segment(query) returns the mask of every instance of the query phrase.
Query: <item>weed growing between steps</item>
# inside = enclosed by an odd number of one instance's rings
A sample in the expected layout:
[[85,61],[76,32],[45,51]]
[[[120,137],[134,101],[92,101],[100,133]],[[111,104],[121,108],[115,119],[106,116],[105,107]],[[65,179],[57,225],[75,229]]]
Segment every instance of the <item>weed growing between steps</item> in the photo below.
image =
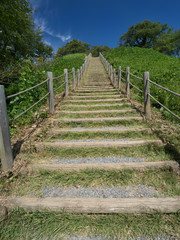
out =
[[136,112],[127,112],[123,113],[123,112],[121,113],[88,113],[84,114],[78,113],[73,114],[71,113],[67,113],[59,114],[54,116],[54,119],[73,118],[87,118],[100,117],[98,118],[107,117],[130,117],[134,116],[135,117],[139,117],[140,115]]
[[13,240],[20,239],[24,240],[39,239],[66,239],[72,236],[82,236],[86,237],[89,236],[93,239],[97,236],[101,236],[108,239],[134,239],[141,238],[139,239],[147,238],[154,239],[158,237],[166,239],[179,239],[180,235],[179,223],[180,213],[172,214],[163,214],[159,213],[147,214],[104,214],[98,215],[92,214],[88,215],[82,214],[57,213],[51,212],[39,212],[37,211],[33,213],[23,211],[23,209],[19,209],[10,212],[6,220],[0,222],[0,239],[5,240]]
[[118,127],[122,126],[126,127],[131,126],[139,126],[141,124],[142,127],[146,127],[148,125],[142,120],[129,120],[107,121],[99,121],[95,122],[91,121],[87,122],[65,122],[61,121],[56,123],[56,119],[54,122],[54,125],[58,125],[59,128],[66,128],[83,127],[87,128],[94,127],[111,127],[118,126]]
[[[133,157],[142,158],[146,160],[147,161],[155,161],[174,160],[178,160],[177,157],[171,149],[170,148],[169,150],[167,146],[159,146],[151,143],[143,146],[136,146],[128,148],[120,148],[116,147],[106,148],[74,148],[70,149],[62,148],[49,147],[45,147],[37,152],[35,154],[34,150],[36,149],[30,149],[23,152],[23,158],[33,162],[35,163],[39,163],[38,159],[39,160],[43,160],[45,162],[49,162],[49,159],[59,159],[68,158],[66,159],[74,158],[78,158],[101,157],[111,156],[128,157]],[[31,154],[28,153],[29,150]]]
[[121,105],[107,106],[109,105],[105,106],[96,106],[90,107],[89,105],[85,105],[83,108],[83,106],[71,107],[71,104],[70,106],[66,105],[68,106],[64,106],[60,107],[60,110],[76,111],[81,111],[85,110],[83,111],[98,110],[127,110],[132,109],[132,106],[127,104],[123,105]]
[[165,167],[160,169],[148,169],[141,172],[137,170],[130,169],[116,170],[84,169],[86,170],[65,172],[61,171],[52,171],[40,169],[38,172],[34,172],[30,175],[19,179],[13,183],[12,182],[11,188],[6,192],[9,194],[14,194],[20,196],[29,195],[31,196],[42,197],[42,190],[46,187],[73,187],[78,188],[78,186],[86,187],[115,186],[131,186],[135,187],[139,185],[143,185],[148,186],[155,187],[158,192],[160,197],[169,196],[180,196],[180,189],[178,175],[173,171],[171,167]]
[[126,105],[127,101],[128,100],[123,99],[125,100],[121,100],[118,96],[118,100],[116,101],[113,100],[113,99],[109,101],[105,100],[101,101],[100,99],[94,100],[96,101],[90,100],[92,101],[87,102],[84,100],[79,101],[75,100],[64,101],[64,105],[68,106],[69,105],[85,105],[85,103],[88,107],[88,105],[92,105],[107,104],[118,104],[125,103]]
[[147,130],[143,130],[145,131],[130,131],[119,133],[113,132],[115,133],[107,132],[89,132],[73,133],[69,132],[63,133],[63,132],[53,136],[46,139],[46,141],[56,141],[57,139],[68,140],[76,139],[77,140],[96,139],[102,139],[100,140],[107,139],[125,139],[123,138],[130,139],[157,139],[157,137],[153,134],[149,132],[149,134]]

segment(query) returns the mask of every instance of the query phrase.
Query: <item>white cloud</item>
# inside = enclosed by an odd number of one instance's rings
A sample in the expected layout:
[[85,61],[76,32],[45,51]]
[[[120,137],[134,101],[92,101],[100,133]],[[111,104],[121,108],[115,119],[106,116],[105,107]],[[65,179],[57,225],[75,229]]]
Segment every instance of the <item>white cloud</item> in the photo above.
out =
[[72,38],[71,34],[63,34],[65,35],[58,33],[56,33],[50,29],[47,25],[47,21],[46,23],[45,19],[37,17],[36,16],[34,20],[36,25],[37,26],[41,26],[41,30],[54,37],[58,38],[63,42],[65,42],[71,39]]
[[44,39],[44,43],[47,45],[51,46],[51,43],[49,41],[45,40]]

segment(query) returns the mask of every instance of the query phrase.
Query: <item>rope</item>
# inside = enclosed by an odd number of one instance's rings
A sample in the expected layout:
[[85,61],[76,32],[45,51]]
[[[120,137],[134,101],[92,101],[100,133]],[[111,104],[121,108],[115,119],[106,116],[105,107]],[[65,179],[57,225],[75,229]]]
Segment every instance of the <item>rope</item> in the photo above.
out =
[[130,82],[130,85],[134,87],[136,89],[142,93],[144,92]]
[[31,109],[39,103],[45,98],[49,95],[49,91],[47,94],[34,104],[26,110],[17,116],[8,123],[10,124],[16,120],[20,117]]
[[180,97],[180,94],[179,94],[164,87],[154,82],[149,79],[149,82],[157,86],[162,89],[175,95],[179,97]]
[[150,94],[148,93],[149,96],[156,102],[166,110],[175,117],[179,120],[180,120],[180,117],[179,116],[175,114],[161,103],[155,98]]
[[139,77],[135,75],[134,75],[131,73],[129,73],[130,75],[138,79],[142,80],[144,79]]
[[50,79],[46,79],[46,80],[30,88],[15,94],[9,96],[8,95],[6,99],[9,99],[19,95],[27,92],[39,86],[40,86],[49,80]]
[[56,80],[63,76],[65,76],[65,74],[62,74],[62,75],[55,77],[53,77],[53,80]]
[[65,86],[65,81],[64,83],[54,90],[55,93],[58,89],[60,89],[64,84]]

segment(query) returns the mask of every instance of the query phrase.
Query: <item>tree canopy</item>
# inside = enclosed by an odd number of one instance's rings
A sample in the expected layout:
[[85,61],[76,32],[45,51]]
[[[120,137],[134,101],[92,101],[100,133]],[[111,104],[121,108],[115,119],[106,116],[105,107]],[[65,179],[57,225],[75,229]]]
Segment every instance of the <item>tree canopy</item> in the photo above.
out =
[[32,15],[33,11],[30,4],[28,0],[1,0],[0,9],[0,68],[1,70],[5,67],[21,58],[26,58],[30,57],[32,58],[42,56],[46,57],[51,56],[53,49],[49,45],[44,44],[40,28],[36,29]]
[[58,57],[70,54],[79,53],[84,53],[89,54],[87,53],[91,52],[93,56],[98,56],[100,52],[109,50],[109,47],[107,46],[93,46],[87,43],[83,43],[83,42],[76,39],[73,39],[73,40],[64,45],[63,47],[59,48],[56,54],[56,57]]
[[179,31],[175,32],[173,28],[168,26],[167,24],[162,24],[159,22],[152,22],[148,20],[145,20],[145,21],[137,23],[128,28],[128,31],[120,37],[120,46],[140,47],[147,48],[152,48],[161,52],[169,55],[173,55],[174,54],[179,55],[180,36]]
[[84,43],[81,41],[74,39],[73,40],[67,43],[61,48],[59,48],[56,54],[56,57],[64,56],[69,54],[80,53],[87,53],[88,50],[90,50],[90,44],[86,43]]

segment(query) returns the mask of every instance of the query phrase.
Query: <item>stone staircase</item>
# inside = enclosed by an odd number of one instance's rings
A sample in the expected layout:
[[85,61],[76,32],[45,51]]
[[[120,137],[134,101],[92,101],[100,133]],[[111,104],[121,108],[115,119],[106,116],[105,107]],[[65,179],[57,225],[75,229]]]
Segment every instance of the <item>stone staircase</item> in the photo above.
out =
[[[82,184],[71,184],[65,187],[61,185],[61,178],[58,179],[59,186],[44,186],[43,179],[41,183],[43,188],[41,190],[40,197],[32,194],[20,196],[17,194],[6,198],[1,198],[0,201],[9,208],[22,207],[27,211],[42,210],[62,211],[84,213],[148,213],[154,211],[159,211],[164,213],[177,212],[180,208],[180,199],[178,196],[164,193],[160,187],[152,185],[153,181],[153,175],[158,178],[159,171],[164,171],[164,175],[171,168],[175,176],[179,165],[163,152],[163,142],[155,136],[140,114],[130,103],[125,96],[112,87],[99,58],[91,58],[88,69],[84,78],[83,84],[67,97],[51,119],[51,128],[48,129],[48,133],[45,140],[41,142],[36,142],[37,153],[32,162],[31,166],[34,171],[48,171],[48,177],[54,175],[54,172],[65,172],[68,176],[67,181],[71,181],[71,177],[77,177],[77,182],[79,182],[78,176],[80,175]],[[129,177],[131,175],[137,178],[143,174],[142,181],[136,185],[137,180],[130,179],[130,186],[125,184],[119,185],[119,181],[123,181],[124,174]],[[86,188],[86,176],[92,176],[91,183]],[[119,180],[114,184],[109,184],[116,174]],[[63,150],[66,154],[66,158],[61,156]],[[42,160],[42,153],[48,156]],[[109,175],[109,180],[105,180],[105,175]],[[161,153],[164,159],[161,159],[160,153]],[[145,175],[149,175],[149,179]]]

